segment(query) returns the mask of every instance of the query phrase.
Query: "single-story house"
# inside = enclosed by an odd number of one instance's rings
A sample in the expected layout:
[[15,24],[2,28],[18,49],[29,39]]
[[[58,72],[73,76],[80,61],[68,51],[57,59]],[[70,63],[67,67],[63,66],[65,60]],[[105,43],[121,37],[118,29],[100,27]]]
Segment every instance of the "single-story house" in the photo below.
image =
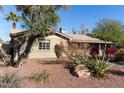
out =
[[[53,31],[52,30],[51,34],[50,34],[43,39],[41,38],[43,37],[38,37],[33,44],[33,46],[31,48],[30,52],[28,56],[28,58],[56,58],[56,56],[54,48],[56,44],[63,44],[63,45],[66,49],[67,50],[71,47],[73,47],[78,50],[83,50],[83,53],[89,55],[90,55],[91,48],[95,46],[98,47],[99,51],[102,49],[103,45],[105,45],[106,42],[104,41],[97,38],[94,38],[89,36],[83,35],[79,35],[75,34],[73,35],[69,34],[65,34],[61,32]],[[12,38],[14,43],[14,41],[14,40],[24,33],[26,31],[20,31],[16,29],[14,29],[10,35],[12,41]],[[21,52],[18,54],[17,52],[19,51],[14,51],[15,55],[16,54],[15,58],[19,57],[22,52],[24,51],[26,43],[25,42],[21,48]],[[15,43],[12,44],[13,48],[14,48],[14,44]],[[111,44],[111,42],[107,42],[109,44]],[[67,56],[65,55],[63,54],[63,56]],[[15,50],[15,49],[12,49],[14,50]]]

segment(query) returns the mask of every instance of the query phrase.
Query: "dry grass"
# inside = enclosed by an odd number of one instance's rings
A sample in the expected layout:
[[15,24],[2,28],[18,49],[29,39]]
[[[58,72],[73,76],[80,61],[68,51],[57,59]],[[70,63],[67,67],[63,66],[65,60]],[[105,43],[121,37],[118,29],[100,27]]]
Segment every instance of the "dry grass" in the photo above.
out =
[[17,75],[16,73],[4,73],[4,74],[0,76],[0,88],[17,88],[21,87],[21,80]]
[[48,81],[49,77],[50,74],[46,71],[48,70],[45,70],[41,71],[37,71],[31,74],[32,75],[28,78],[36,82],[37,83],[41,82],[42,80],[45,84],[46,81]]
[[4,64],[0,64],[0,68],[5,67],[7,66]]

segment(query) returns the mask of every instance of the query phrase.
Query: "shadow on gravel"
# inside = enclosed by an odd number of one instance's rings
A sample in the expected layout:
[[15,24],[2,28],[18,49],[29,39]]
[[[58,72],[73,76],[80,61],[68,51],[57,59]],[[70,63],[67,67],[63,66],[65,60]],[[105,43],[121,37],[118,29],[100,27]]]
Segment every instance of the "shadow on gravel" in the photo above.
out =
[[71,75],[72,74],[74,77],[74,65],[73,67],[72,63],[68,63],[64,65],[64,68],[68,69]]
[[120,60],[122,61],[112,61],[111,63],[121,66],[124,66],[124,60]]
[[67,64],[71,62],[72,61],[68,61],[58,60],[52,60],[54,61],[50,60],[52,61],[48,60],[50,61],[42,61],[38,63],[43,64]]
[[110,70],[111,74],[114,75],[120,76],[124,76],[124,72],[120,70]]

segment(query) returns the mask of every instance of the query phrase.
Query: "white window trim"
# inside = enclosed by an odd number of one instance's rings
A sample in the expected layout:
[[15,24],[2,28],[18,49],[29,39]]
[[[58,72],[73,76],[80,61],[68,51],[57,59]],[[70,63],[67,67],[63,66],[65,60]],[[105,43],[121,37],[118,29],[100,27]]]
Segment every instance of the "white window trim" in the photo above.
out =
[[[47,51],[50,50],[50,40],[46,40],[46,39],[40,39],[40,40],[38,40],[38,49],[42,51]],[[40,45],[39,45],[41,42],[42,46],[40,47]],[[43,43],[45,43],[44,45],[45,45],[45,47],[43,46]],[[49,45],[47,46],[47,41]],[[48,46],[49,46],[49,47]],[[41,48],[41,49],[40,49]]]

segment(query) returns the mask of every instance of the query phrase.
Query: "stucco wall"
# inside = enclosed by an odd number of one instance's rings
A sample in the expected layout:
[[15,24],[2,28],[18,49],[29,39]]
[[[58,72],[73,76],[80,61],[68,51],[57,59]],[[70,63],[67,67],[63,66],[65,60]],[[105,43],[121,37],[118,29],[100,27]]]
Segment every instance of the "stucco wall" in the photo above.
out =
[[[29,58],[56,58],[56,55],[54,51],[54,46],[57,44],[64,43],[62,44],[66,47],[68,47],[68,43],[67,40],[61,37],[55,35],[52,35],[48,36],[44,39],[49,40],[50,40],[50,50],[39,50],[39,45],[38,40],[37,38],[36,42],[34,42],[33,46],[29,55]],[[63,56],[67,56],[65,55],[63,54]]]

